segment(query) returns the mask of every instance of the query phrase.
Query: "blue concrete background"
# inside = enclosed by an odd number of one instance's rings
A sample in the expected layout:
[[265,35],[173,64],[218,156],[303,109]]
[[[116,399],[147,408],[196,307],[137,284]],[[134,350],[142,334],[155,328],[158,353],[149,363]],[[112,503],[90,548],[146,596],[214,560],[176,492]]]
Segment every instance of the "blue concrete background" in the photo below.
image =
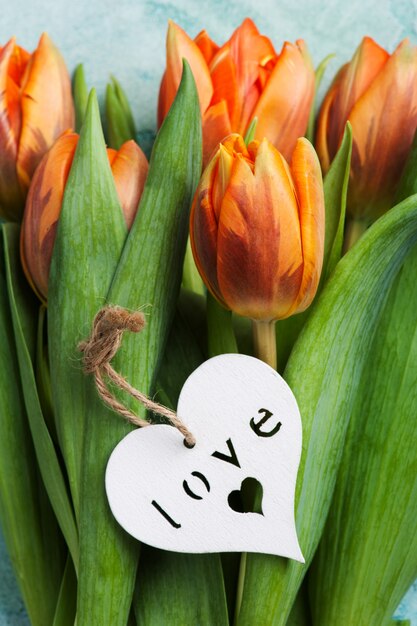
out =
[[[306,39],[316,65],[328,53],[337,52],[337,58],[330,64],[324,84],[324,89],[339,65],[348,60],[364,34],[368,34],[391,51],[402,38],[409,37],[417,44],[417,0],[330,0],[320,2],[308,0],[230,0],[207,0],[204,4],[191,0],[81,0],[16,0],[11,3],[0,0],[0,46],[15,34],[19,44],[31,51],[35,47],[41,32],[46,31],[60,48],[71,70],[80,62],[84,62],[88,84],[96,87],[102,97],[109,74],[115,74],[124,87],[133,108],[138,129],[145,132],[154,130],[156,123],[156,106],[159,83],[165,64],[165,35],[168,18],[172,18],[193,36],[204,27],[219,44],[223,42],[247,15],[252,17],[260,30],[271,38],[276,48],[280,48],[283,40]],[[27,621],[4,547],[0,537],[0,626],[29,626]],[[412,619],[413,626],[417,626],[417,584],[399,608],[397,616]]]

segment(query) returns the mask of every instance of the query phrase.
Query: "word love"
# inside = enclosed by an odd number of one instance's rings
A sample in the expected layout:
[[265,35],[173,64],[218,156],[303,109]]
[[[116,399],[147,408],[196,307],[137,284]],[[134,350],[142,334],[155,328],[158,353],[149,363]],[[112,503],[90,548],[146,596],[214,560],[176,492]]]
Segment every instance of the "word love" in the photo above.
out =
[[[257,424],[253,417],[250,422],[250,426],[257,436],[268,437],[272,436],[278,432],[281,426],[279,421],[273,429],[269,431],[262,431],[262,424],[274,415],[266,409],[260,409],[258,413],[265,415]],[[214,451],[211,456],[240,468],[241,467],[238,459],[231,439],[229,438],[226,442],[228,449],[228,454],[218,451]],[[239,501],[239,494],[241,500],[246,495],[242,492],[234,492],[228,497],[229,504],[233,510],[239,510],[244,507],[245,503]],[[178,529],[182,525],[173,520],[171,516],[153,499],[152,504],[173,527]],[[184,480],[182,484],[185,492],[188,496],[196,500],[200,500],[204,497],[196,493],[191,489],[187,480]],[[210,492],[210,484],[205,475],[196,470],[190,474],[199,479],[208,493]],[[246,481],[252,481],[245,483],[256,487],[257,479],[247,478]],[[235,498],[231,501],[231,495],[235,495]]]
[[191,449],[186,448],[179,430],[167,425],[156,425],[131,432],[115,448],[109,460],[106,473],[106,491],[113,515],[124,529],[142,542],[162,549],[180,552],[199,553],[236,551],[269,553],[304,561],[296,533],[294,517],[294,496],[301,451],[302,429],[300,416],[296,401],[288,385],[271,367],[252,357],[232,354],[219,356],[209,360],[192,373],[185,383],[179,398],[177,413],[196,438],[196,445]]

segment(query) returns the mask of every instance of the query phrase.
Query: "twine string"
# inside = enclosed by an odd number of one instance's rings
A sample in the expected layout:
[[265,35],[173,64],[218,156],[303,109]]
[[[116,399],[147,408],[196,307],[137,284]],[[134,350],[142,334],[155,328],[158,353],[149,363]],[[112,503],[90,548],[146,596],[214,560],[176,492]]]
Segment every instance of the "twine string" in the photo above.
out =
[[128,331],[138,333],[145,327],[146,323],[143,313],[137,311],[132,312],[117,306],[107,306],[100,310],[94,318],[91,336],[79,344],[79,348],[83,353],[83,362],[85,374],[94,374],[96,387],[101,398],[110,408],[118,413],[133,425],[140,427],[150,426],[150,422],[138,416],[130,410],[112,394],[107,385],[107,379],[142,404],[146,409],[164,417],[183,434],[186,447],[192,448],[196,442],[194,437],[176,413],[164,405],[155,402],[146,395],[135,388],[120,374],[116,372],[110,363],[120,347],[124,332]]

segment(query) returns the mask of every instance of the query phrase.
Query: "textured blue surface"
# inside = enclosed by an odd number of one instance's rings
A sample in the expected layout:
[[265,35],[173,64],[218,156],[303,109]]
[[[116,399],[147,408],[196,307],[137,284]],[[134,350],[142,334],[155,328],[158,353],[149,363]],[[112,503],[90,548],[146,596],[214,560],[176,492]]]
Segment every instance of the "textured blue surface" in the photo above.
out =
[[[324,2],[281,0],[232,0],[226,4],[223,0],[206,0],[203,7],[194,0],[71,0],[15,0],[11,3],[1,0],[0,45],[4,44],[12,35],[16,35],[19,43],[30,51],[34,48],[41,32],[46,30],[60,48],[71,70],[80,62],[84,62],[89,85],[97,87],[99,94],[103,94],[106,82],[111,73],[115,74],[124,86],[134,111],[138,129],[145,131],[154,129],[158,88],[165,61],[165,34],[168,18],[172,18],[193,36],[204,27],[219,44],[229,37],[233,29],[247,16],[252,17],[261,31],[272,39],[278,49],[284,39],[305,38],[316,65],[328,53],[337,52],[337,57],[329,66],[325,87],[338,66],[349,58],[364,34],[371,35],[391,52],[399,40],[407,36],[417,43],[417,0],[328,0]],[[28,626],[3,544],[0,539],[0,626]],[[413,626],[417,626],[417,584],[399,608],[398,617],[411,617]]]

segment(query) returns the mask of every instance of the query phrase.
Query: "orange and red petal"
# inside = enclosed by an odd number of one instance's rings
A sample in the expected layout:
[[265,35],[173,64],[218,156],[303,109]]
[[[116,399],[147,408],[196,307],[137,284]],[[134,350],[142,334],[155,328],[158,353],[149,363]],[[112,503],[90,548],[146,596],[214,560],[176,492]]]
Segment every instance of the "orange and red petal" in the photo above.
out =
[[329,147],[332,159],[335,155],[342,138],[346,122],[350,118],[350,114],[354,105],[370,86],[382,70],[389,58],[389,54],[370,37],[365,37],[356,51],[351,61],[340,74],[337,81],[338,85],[337,91],[328,128]]
[[229,186],[223,200],[218,230],[217,245],[218,265],[217,272],[220,290],[228,307],[242,315],[257,319],[278,319],[287,311],[298,291],[301,277],[300,271],[301,251],[296,202],[291,183],[281,157],[267,142],[262,142],[258,150],[254,172],[245,158],[241,154],[236,157]]
[[15,45],[13,39],[0,50],[0,217],[12,221],[20,219],[24,205],[24,195],[21,191],[16,169],[20,126],[20,112],[18,87],[9,79],[9,68]]
[[343,75],[347,70],[347,65],[345,65],[339,71],[325,96],[321,106],[317,121],[316,141],[315,144],[324,175],[327,172],[340,144],[341,138],[334,132],[333,127],[339,124],[338,119],[336,122],[337,113],[335,106],[340,83],[343,79]]
[[183,59],[187,60],[190,65],[196,83],[200,104],[202,114],[206,111],[211,101],[213,90],[210,75],[206,61],[201,51],[195,42],[177,25],[173,22],[169,21],[166,49],[167,58],[166,71],[161,89],[159,116],[164,118],[168,112],[173,102],[181,81],[183,66]]
[[22,263],[27,277],[36,292],[43,301],[47,299],[49,272],[56,232],[57,224],[61,210],[64,192],[78,141],[78,135],[71,132],[62,136],[52,147],[43,158],[32,180],[27,199],[21,233],[21,243]]
[[212,199],[214,182],[217,174],[218,160],[215,156],[204,171],[198,187],[196,193],[191,211],[190,222],[190,238],[194,259],[197,267],[206,285],[213,295],[216,298],[224,305],[224,301],[220,292],[217,277],[217,235],[218,227]]
[[206,30],[203,30],[196,36],[194,40],[196,44],[199,48],[203,55],[207,64],[209,66],[213,58],[218,51],[219,47],[209,36]]
[[116,188],[126,222],[128,228],[130,228],[135,218],[145,183],[148,171],[148,162],[144,154],[138,145],[132,140],[123,144],[112,160],[111,166]]
[[396,187],[410,149],[417,126],[417,48],[404,41],[386,63],[383,69],[355,105],[349,117],[352,125],[353,137],[351,180],[349,191],[349,207],[353,216],[366,218],[371,213],[376,216],[390,207]]
[[315,79],[314,70],[306,55],[305,46],[302,50],[296,45],[286,42],[256,107],[253,113],[258,119],[255,137],[260,140],[264,137],[268,138],[283,155],[286,159],[290,160],[297,138],[304,135],[306,130],[314,95],[314,85]]
[[203,117],[203,166],[205,166],[213,155],[214,151],[217,151],[218,145],[224,138],[232,132],[231,125],[226,102],[224,100],[210,107],[209,108]]
[[293,155],[291,166],[291,170],[298,201],[302,248],[303,264],[303,271],[300,289],[296,299],[288,314],[294,314],[305,310],[311,303],[317,291],[323,263],[325,230],[325,209],[322,176],[319,162],[315,150],[308,140],[300,137],[297,142]]
[[67,69],[62,57],[47,35],[43,34],[36,50],[33,54],[28,64],[23,81],[21,98],[22,120],[22,127],[17,160],[17,171],[22,189],[26,190],[29,186],[31,178],[42,156],[59,136],[66,130],[74,126],[74,109],[71,90],[71,84]]

